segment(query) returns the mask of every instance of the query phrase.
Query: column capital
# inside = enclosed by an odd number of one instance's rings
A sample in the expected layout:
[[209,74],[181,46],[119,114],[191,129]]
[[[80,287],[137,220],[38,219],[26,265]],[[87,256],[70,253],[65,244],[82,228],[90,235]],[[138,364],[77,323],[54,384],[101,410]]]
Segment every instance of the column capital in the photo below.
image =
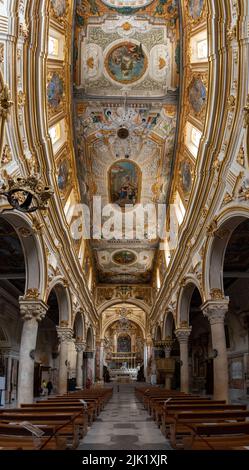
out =
[[86,342],[76,342],[75,345],[75,349],[78,354],[79,351],[79,353],[84,351],[86,346]]
[[175,330],[175,334],[180,344],[181,343],[187,343],[192,330],[192,327],[180,327]]
[[27,301],[24,297],[20,297],[19,299],[20,311],[21,316],[24,321],[29,321],[27,320],[36,319],[39,323],[44,318],[48,309],[48,305],[45,304],[42,300],[38,299],[27,299]]
[[60,342],[61,343],[68,342],[72,341],[73,337],[73,332],[72,328],[60,326],[57,326],[56,328],[58,337]]
[[208,300],[201,306],[204,316],[206,316],[211,324],[224,323],[225,316],[228,311],[229,300],[224,298],[225,299],[215,300]]

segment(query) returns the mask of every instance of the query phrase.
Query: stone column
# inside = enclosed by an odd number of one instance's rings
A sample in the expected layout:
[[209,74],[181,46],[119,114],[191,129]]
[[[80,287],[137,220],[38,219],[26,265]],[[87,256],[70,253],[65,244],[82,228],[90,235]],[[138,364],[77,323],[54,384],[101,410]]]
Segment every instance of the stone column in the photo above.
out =
[[70,327],[58,326],[57,329],[57,333],[60,343],[59,367],[58,387],[58,391],[61,395],[66,393],[67,391],[68,368],[68,344],[72,341],[73,335],[73,331]]
[[101,339],[100,344],[100,350],[99,365],[100,363],[99,370],[100,379],[102,382],[103,378],[103,374],[104,358],[104,339]]
[[82,389],[83,387],[83,354],[85,347],[86,343],[81,341],[76,341],[75,345],[76,353],[76,388],[78,389]]
[[213,353],[214,381],[214,391],[213,398],[216,400],[226,400],[227,403],[229,398],[228,383],[229,378],[228,371],[228,363],[225,334],[224,321],[228,308],[229,300],[225,299],[219,300],[209,300],[203,304],[202,309],[203,313],[208,319],[210,323],[212,340]]
[[188,342],[192,327],[180,327],[175,330],[175,333],[180,345],[180,358],[181,364],[180,375],[181,391],[187,393],[189,392],[189,369],[188,346]]
[[20,310],[21,316],[24,321],[22,332],[20,348],[19,361],[18,384],[18,399],[17,397],[18,406],[23,403],[33,403],[34,377],[34,365],[36,344],[37,340],[38,322],[44,318],[47,311],[48,307],[42,300],[34,299],[25,299],[25,297],[20,297]]
[[[165,341],[165,359],[169,359],[174,342],[170,337],[167,337]],[[166,370],[165,381],[165,389],[167,390],[171,390],[173,375],[174,375],[173,371],[170,371],[170,372]],[[174,361],[174,359],[171,359],[171,361]]]

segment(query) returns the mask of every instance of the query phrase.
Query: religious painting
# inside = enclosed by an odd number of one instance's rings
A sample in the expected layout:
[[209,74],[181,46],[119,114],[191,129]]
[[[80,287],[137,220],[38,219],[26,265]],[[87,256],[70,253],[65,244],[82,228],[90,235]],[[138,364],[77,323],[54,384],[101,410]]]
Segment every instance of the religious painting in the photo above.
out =
[[54,12],[57,17],[61,17],[65,15],[67,7],[67,0],[51,0],[51,2]]
[[66,158],[62,160],[59,166],[58,177],[58,186],[60,190],[61,191],[65,191],[69,181],[70,170],[70,166],[68,161]]
[[55,109],[59,106],[62,101],[64,93],[64,85],[63,78],[56,72],[54,72],[48,84],[47,89],[47,96],[48,102],[50,107]]
[[191,189],[192,184],[192,180],[191,167],[190,163],[186,161],[183,161],[181,165],[181,172],[182,188],[185,193],[189,193]]
[[123,335],[118,337],[117,348],[118,352],[124,353],[128,353],[131,352],[131,339],[129,335]]
[[113,256],[113,261],[118,264],[121,265],[129,265],[135,262],[137,258],[136,259],[136,255],[132,252],[127,250],[121,250],[123,251],[116,252]]
[[195,20],[196,20],[201,17],[203,9],[204,4],[204,0],[189,0],[188,5],[189,9],[189,13],[191,17]]
[[123,160],[116,163],[110,168],[109,173],[109,183],[110,199],[111,203],[118,204],[122,209],[127,205],[135,205],[139,201],[140,195],[140,190],[141,172],[139,168],[136,164],[132,162],[127,160]]
[[189,87],[189,101],[191,106],[196,113],[200,113],[203,107],[206,103],[207,97],[207,92],[202,80],[199,78],[193,78],[193,79]]
[[142,44],[139,45],[135,43],[131,42],[123,42],[123,43],[116,45],[111,49],[107,55],[105,62],[106,69],[110,77],[117,82],[125,84],[130,84],[140,79],[144,74],[148,66],[148,61],[143,49]]

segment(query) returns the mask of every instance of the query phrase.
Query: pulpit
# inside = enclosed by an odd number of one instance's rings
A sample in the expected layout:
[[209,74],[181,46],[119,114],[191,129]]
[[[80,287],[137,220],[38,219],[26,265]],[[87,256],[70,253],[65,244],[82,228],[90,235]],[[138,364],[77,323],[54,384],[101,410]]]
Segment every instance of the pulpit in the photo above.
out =
[[175,359],[170,357],[167,358],[160,358],[156,360],[156,362],[157,370],[165,375],[165,387],[168,391],[169,390],[171,389],[171,385],[172,379],[174,375],[175,369]]

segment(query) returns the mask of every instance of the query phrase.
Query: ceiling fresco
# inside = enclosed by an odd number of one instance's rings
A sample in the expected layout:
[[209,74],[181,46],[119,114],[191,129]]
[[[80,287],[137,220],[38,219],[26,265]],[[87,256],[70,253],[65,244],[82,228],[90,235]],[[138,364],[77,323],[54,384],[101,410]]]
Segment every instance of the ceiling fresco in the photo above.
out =
[[[171,178],[177,127],[179,84],[179,26],[177,2],[157,0],[104,0],[77,0],[76,10],[74,50],[74,108],[76,153],[78,162],[78,175],[83,201],[90,204],[94,195],[102,197],[102,205],[117,203],[122,209],[126,204],[166,202]],[[117,241],[95,240],[91,241],[99,282],[108,283],[150,283],[153,267],[153,263],[159,240],[145,240]],[[126,251],[128,259],[135,260],[130,263],[117,262]]]

